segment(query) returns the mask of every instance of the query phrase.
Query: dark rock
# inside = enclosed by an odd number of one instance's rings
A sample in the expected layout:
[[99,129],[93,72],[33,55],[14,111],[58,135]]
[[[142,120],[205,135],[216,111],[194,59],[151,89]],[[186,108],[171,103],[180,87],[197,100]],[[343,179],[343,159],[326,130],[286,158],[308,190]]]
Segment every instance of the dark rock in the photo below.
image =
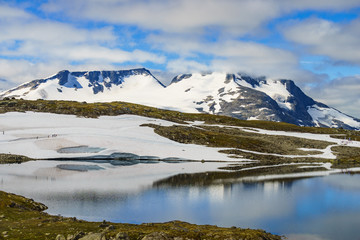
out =
[[77,240],[82,239],[83,236],[84,238],[85,234],[86,233],[79,231],[81,232],[77,232],[74,236],[73,240]]

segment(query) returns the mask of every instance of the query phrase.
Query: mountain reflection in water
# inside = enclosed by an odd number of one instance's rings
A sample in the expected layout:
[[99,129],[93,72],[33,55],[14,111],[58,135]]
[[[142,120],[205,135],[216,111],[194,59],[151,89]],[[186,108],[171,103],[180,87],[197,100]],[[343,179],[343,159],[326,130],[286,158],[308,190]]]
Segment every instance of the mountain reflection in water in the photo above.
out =
[[[75,217],[87,220],[139,223],[148,222],[163,222],[173,220],[180,220],[198,224],[211,224],[228,227],[235,226],[245,228],[260,228],[275,234],[285,235],[292,239],[324,239],[328,240],[343,239],[357,239],[360,233],[358,226],[360,219],[360,175],[347,175],[343,174],[293,180],[278,180],[258,182],[243,181],[239,179],[224,179],[220,181],[209,174],[182,174],[175,177],[171,174],[181,173],[184,168],[190,169],[195,167],[204,168],[200,163],[189,163],[169,164],[165,163],[151,164],[140,164],[129,166],[115,166],[105,163],[95,163],[103,169],[85,172],[70,171],[54,168],[60,162],[49,162],[22,164],[15,167],[11,166],[0,166],[0,189],[29,197],[46,204],[49,208],[48,213]],[[162,171],[158,170],[165,166]]]

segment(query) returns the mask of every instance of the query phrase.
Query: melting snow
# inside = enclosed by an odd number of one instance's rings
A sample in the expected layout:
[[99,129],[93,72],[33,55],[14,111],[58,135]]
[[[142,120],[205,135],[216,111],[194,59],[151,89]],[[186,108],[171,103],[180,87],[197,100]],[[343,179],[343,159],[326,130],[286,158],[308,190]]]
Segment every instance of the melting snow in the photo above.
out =
[[[0,114],[0,130],[5,132],[0,135],[0,152],[24,155],[34,158],[47,158],[72,157],[102,155],[108,155],[115,152],[123,152],[143,155],[157,156],[161,158],[174,157],[194,160],[231,161],[242,161],[230,158],[225,154],[217,152],[221,149],[192,144],[182,144],[157,135],[152,128],[146,127],[140,127],[141,124],[150,123],[158,124],[171,127],[174,123],[166,121],[132,115],[110,116],[103,116],[96,119],[80,118],[70,115],[64,115],[44,113],[25,112],[27,113],[12,113]],[[88,146],[106,149],[96,153],[70,153],[62,154],[56,150],[67,147],[77,147],[80,146]]]

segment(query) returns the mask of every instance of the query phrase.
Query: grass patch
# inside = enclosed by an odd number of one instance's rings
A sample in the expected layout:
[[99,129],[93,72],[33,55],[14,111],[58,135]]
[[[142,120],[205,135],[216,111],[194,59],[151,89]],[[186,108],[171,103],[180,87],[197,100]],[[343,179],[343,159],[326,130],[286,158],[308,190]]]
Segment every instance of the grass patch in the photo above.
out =
[[8,164],[17,163],[21,163],[29,161],[33,160],[35,160],[28,157],[19,155],[9,154],[1,154],[0,152],[0,164]]
[[333,152],[337,157],[337,159],[333,161],[333,167],[336,168],[343,168],[360,167],[360,148],[345,146],[336,146],[332,147]]
[[287,163],[311,163],[328,162],[333,160],[324,159],[322,158],[304,157],[300,157],[294,158],[277,156],[269,155],[256,154],[242,151],[237,149],[227,149],[223,150],[220,150],[219,152],[231,155],[231,156],[235,156],[251,160],[257,161],[251,164],[264,165],[275,165]]
[[332,143],[330,142],[311,140],[293,137],[269,135],[245,132],[239,129],[229,128],[203,126],[199,127],[183,126],[178,125],[170,126],[163,126],[152,124],[144,124],[141,126],[146,126],[154,128],[154,132],[162,136],[178,142],[188,144],[195,144],[204,145],[212,147],[236,148],[265,153],[283,154],[304,155],[322,153],[318,151],[313,151],[311,152],[299,150],[298,148],[325,148]]

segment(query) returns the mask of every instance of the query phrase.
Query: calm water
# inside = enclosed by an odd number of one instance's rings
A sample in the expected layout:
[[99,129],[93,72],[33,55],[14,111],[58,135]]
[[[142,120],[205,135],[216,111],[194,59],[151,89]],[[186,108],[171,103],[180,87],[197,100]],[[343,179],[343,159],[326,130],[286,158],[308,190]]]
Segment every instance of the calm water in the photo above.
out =
[[[55,163],[49,163],[46,169],[40,170],[33,166],[20,171],[21,165],[15,171],[5,166],[0,166],[0,189],[24,195],[46,204],[49,208],[48,213],[75,216],[82,219],[102,221],[104,219],[115,222],[141,223],[146,222],[161,222],[173,220],[180,220],[200,224],[213,224],[221,226],[236,226],[246,228],[260,228],[273,233],[287,236],[291,239],[360,239],[360,175],[335,175],[290,181],[244,182],[217,184],[206,186],[188,186],[176,187],[151,185],[158,178],[152,176],[139,181],[137,176],[132,177],[123,173],[125,167],[130,171],[134,166],[111,167],[105,164],[100,165],[104,170],[75,173],[59,169],[54,170]],[[149,164],[149,168],[163,165]],[[184,164],[174,165],[183,169]]]

